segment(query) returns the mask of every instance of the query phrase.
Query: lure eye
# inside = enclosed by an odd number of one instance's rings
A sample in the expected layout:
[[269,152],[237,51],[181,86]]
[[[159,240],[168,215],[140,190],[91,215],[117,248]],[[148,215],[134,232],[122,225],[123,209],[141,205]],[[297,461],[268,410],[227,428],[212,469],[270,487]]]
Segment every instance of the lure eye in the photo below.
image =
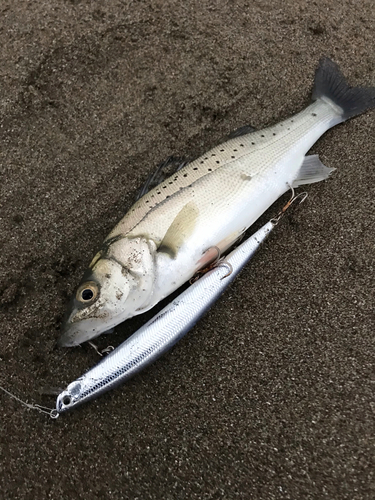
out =
[[76,297],[80,302],[84,303],[88,303],[93,301],[97,298],[99,291],[97,284],[94,282],[87,282],[82,285],[82,287],[81,285],[77,291]]
[[65,396],[64,397],[62,401],[65,406],[69,406],[71,402],[71,397],[67,395]]

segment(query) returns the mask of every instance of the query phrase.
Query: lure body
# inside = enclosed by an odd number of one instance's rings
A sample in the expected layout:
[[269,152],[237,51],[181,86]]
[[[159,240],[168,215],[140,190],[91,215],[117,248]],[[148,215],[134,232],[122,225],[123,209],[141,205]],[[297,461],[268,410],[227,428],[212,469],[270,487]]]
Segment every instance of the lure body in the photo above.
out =
[[57,398],[56,409],[58,413],[62,413],[95,398],[126,381],[164,354],[189,331],[225,290],[255,253],[261,244],[265,240],[277,224],[271,220],[226,257],[225,261],[205,274],[118,347],[94,367],[69,385]]

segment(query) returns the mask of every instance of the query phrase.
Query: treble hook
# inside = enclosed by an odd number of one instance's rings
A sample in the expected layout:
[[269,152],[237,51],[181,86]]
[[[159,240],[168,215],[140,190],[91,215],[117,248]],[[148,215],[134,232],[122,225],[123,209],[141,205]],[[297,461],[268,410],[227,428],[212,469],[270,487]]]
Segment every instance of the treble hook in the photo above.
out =
[[303,203],[307,197],[308,196],[308,192],[302,192],[296,195],[293,186],[291,186],[292,193],[291,197],[284,207],[281,210],[271,221],[274,225],[278,224],[278,223],[282,218],[290,207],[290,206],[296,202],[296,200],[299,200],[299,204]]
[[114,350],[114,347],[110,345],[105,348],[101,350],[99,349],[97,345],[90,341],[86,342],[95,350],[98,355],[102,357],[106,354],[108,354]]

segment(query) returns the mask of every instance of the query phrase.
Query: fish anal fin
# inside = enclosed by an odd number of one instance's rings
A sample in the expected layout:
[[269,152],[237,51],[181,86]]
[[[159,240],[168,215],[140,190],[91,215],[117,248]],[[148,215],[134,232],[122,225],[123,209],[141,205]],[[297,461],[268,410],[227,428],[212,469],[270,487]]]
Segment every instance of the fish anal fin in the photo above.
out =
[[305,184],[309,184],[321,181],[327,179],[330,175],[336,169],[327,167],[322,163],[317,155],[311,155],[305,157],[303,162],[298,173],[297,178],[293,181],[292,186],[295,188],[301,185]]
[[189,202],[183,207],[172,222],[158,248],[158,252],[162,252],[168,254],[172,259],[176,258],[178,251],[193,232],[196,226],[199,210],[194,202]]

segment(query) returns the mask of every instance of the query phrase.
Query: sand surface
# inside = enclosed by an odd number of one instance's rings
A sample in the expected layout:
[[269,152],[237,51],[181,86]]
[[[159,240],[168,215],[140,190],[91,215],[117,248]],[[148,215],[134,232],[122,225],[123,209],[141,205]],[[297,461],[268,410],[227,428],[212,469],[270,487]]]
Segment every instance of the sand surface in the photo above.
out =
[[[375,18],[373,1],[223,1],[214,2],[41,0],[0,1],[0,384],[27,401],[53,406],[55,398],[39,395],[45,387],[63,387],[97,362],[98,357],[91,348],[53,349],[68,299],[107,233],[129,208],[139,187],[159,162],[172,154],[196,156],[245,123],[261,129],[299,111],[309,100],[315,68],[321,55],[333,57],[353,84],[375,85]],[[28,409],[0,393],[0,497],[6,499],[296,499],[375,499],[375,425],[374,256],[375,112],[369,112],[328,132],[313,148],[327,166],[338,169],[328,181],[307,187],[309,199],[285,221],[213,309],[172,351],[124,386],[56,421]],[[99,339],[100,346],[117,345],[145,321],[139,317],[118,327],[114,335]],[[286,198],[268,212],[273,215]]]

